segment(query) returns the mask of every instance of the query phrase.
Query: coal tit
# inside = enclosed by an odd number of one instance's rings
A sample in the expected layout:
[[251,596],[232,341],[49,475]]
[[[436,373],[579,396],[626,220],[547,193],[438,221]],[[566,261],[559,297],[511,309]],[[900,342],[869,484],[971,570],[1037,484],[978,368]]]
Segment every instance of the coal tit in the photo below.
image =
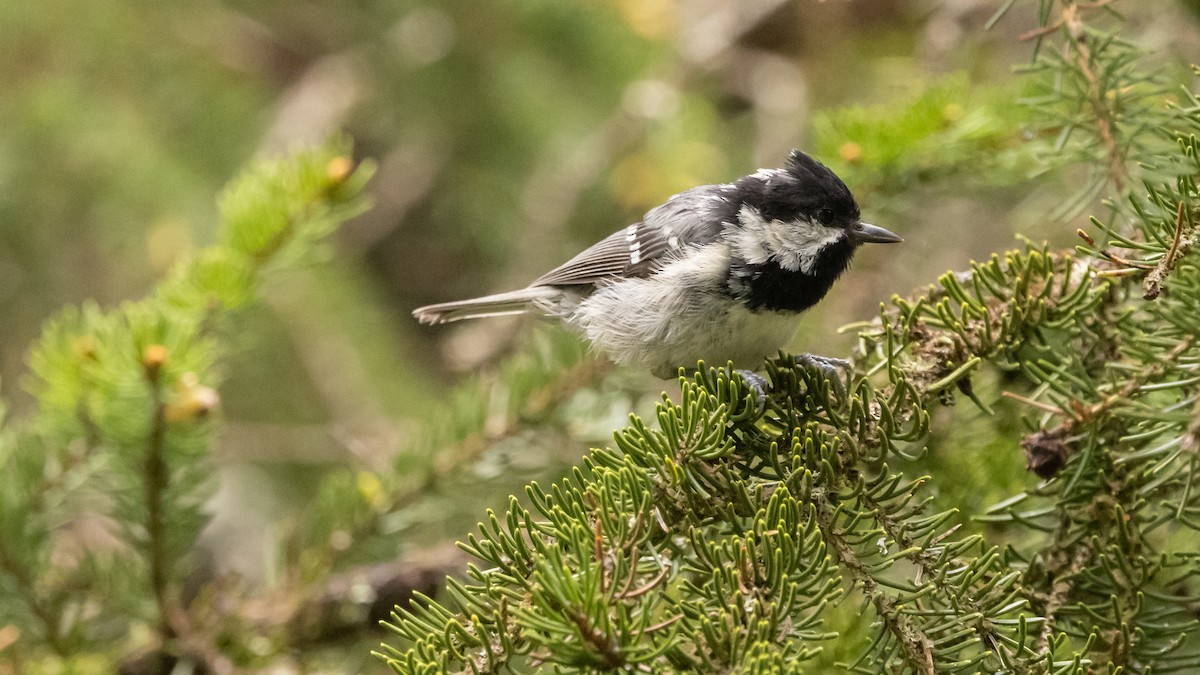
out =
[[799,314],[821,300],[849,264],[860,243],[897,243],[903,239],[888,230],[860,221],[860,209],[846,185],[827,166],[794,149],[783,168],[759,170],[732,183],[697,187],[678,194],[646,213],[642,221],[616,232],[518,291],[422,307],[412,313],[423,324],[437,324],[481,317],[533,313],[559,318],[620,364],[644,365],[660,378],[674,377],[681,366],[693,368],[700,359],[719,365],[731,360],[737,368],[754,369],[792,339]]

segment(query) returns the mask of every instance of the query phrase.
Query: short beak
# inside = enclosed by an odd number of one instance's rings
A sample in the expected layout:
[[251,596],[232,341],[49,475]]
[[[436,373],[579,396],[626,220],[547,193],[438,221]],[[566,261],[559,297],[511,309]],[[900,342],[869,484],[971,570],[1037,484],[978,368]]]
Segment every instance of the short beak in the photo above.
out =
[[851,232],[851,236],[856,242],[863,243],[896,243],[903,242],[903,238],[888,230],[871,224],[861,222],[852,228]]

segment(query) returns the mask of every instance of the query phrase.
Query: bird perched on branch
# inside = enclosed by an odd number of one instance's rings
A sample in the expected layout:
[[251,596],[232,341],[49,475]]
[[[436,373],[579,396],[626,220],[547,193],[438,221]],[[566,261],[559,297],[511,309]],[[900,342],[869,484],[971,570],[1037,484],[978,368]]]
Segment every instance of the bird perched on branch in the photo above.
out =
[[[895,243],[903,240],[889,230],[860,221],[860,209],[849,189],[830,169],[802,152],[793,149],[783,169],[763,169],[730,183],[701,186],[679,193],[645,214],[643,220],[612,234],[520,290],[419,308],[412,313],[423,324],[437,324],[482,317],[531,313],[557,318],[579,331],[594,346],[620,364],[643,365],[660,378],[674,377],[680,367],[694,368],[701,358],[712,364],[732,361],[738,368],[753,369],[791,340],[801,313],[821,300],[849,265],[854,252],[862,243]],[[803,360],[828,371],[837,360],[804,355]],[[750,384],[761,390],[762,379],[748,372]]]

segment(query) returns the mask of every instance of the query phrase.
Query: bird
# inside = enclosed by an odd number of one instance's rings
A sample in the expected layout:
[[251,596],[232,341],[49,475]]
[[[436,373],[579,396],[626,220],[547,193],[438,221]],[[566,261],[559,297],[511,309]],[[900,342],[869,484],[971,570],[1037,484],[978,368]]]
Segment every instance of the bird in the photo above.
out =
[[[421,307],[412,312],[420,324],[443,324],[462,320],[517,314],[535,314],[561,320],[618,364],[643,367],[664,380],[677,376],[682,368],[694,370],[699,362],[732,364],[760,394],[764,384],[753,370],[790,343],[796,331],[800,315],[820,301],[849,267],[855,251],[864,243],[896,243],[904,240],[889,230],[862,221],[859,207],[849,188],[832,170],[800,150],[792,150],[782,168],[762,169],[729,183],[698,186],[677,194],[645,213],[641,220],[613,233],[519,290]],[[846,362],[805,354],[801,360],[826,370]]]

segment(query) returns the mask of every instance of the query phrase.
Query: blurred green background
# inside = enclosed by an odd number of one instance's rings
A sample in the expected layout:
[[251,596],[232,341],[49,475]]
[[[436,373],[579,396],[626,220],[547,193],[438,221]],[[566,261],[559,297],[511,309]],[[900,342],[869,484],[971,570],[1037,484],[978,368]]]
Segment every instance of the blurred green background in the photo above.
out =
[[[874,315],[879,302],[1011,245],[1016,234],[1069,246],[1079,212],[1047,221],[1077,178],[1069,170],[1036,176],[1035,129],[1018,103],[1028,87],[1012,70],[1030,59],[1031,45],[1017,36],[1036,25],[1036,2],[1020,3],[989,31],[983,27],[1001,3],[981,0],[523,0],[228,2],[9,1],[0,3],[0,386],[16,417],[32,403],[22,389],[26,352],[42,321],[62,306],[93,298],[106,305],[145,294],[179,256],[214,239],[216,192],[243,162],[344,131],[380,168],[370,187],[375,207],[339,232],[321,263],[277,279],[263,290],[265,301],[234,319],[216,452],[223,476],[205,546],[210,564],[268,586],[281,571],[279,543],[329,471],[350,466],[383,472],[455,403],[454,386],[488,388],[510,354],[571,341],[560,329],[531,320],[495,320],[437,328],[418,327],[408,314],[416,306],[518,287],[682,189],[780,165],[790,147],[806,149],[836,169],[856,193],[866,218],[904,235],[905,245],[864,250],[828,299],[804,319],[794,349],[844,357],[853,341],[837,327]],[[355,558],[370,561],[443,547],[530,479],[552,480],[634,411],[648,412],[664,386],[646,375],[600,369],[552,420],[524,419],[483,435],[484,446],[451,458],[387,522],[379,546]],[[1200,34],[1190,3],[1126,3],[1126,35],[1154,47],[1169,69],[1200,61]],[[330,669],[372,668],[360,649]]]

